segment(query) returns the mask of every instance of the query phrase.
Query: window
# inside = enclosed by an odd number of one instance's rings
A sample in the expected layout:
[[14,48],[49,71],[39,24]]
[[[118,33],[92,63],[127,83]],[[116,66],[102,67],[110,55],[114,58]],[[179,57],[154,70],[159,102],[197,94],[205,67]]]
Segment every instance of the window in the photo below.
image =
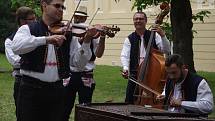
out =
[[198,0],[197,4],[197,8],[200,9],[215,9],[215,5],[214,7],[215,3],[215,0]]

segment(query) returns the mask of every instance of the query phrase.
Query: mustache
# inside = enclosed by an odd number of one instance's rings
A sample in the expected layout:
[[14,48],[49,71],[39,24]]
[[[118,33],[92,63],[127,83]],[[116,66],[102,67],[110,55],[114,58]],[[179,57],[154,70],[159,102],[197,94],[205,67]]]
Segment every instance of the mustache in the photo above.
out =
[[172,80],[176,80],[177,78],[173,76],[168,76],[168,78]]

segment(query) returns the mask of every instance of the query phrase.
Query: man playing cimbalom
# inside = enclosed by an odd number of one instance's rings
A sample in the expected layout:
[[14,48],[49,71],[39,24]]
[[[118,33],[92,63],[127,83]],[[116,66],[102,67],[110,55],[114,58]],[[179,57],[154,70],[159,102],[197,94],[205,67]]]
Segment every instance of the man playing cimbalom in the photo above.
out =
[[206,80],[202,77],[196,74],[189,72],[189,70],[185,68],[182,57],[181,56],[177,54],[172,54],[174,55],[171,55],[167,58],[165,63],[166,69],[168,76],[166,84],[164,90],[161,95],[157,96],[157,99],[161,101],[162,100],[164,100],[164,103],[165,107],[168,106],[167,110],[171,112],[182,113],[198,113],[204,115],[202,116],[207,116],[207,114],[211,113],[213,109],[214,104],[213,99],[213,95],[209,86]]
[[[19,91],[20,82],[21,82],[20,65],[20,61],[21,57],[18,55],[14,54],[14,53],[11,48],[12,41],[16,32],[13,32],[5,41],[5,53],[8,61],[13,67],[13,71],[12,76],[16,77],[15,78],[14,87],[14,92],[13,94],[16,108],[17,110],[17,99]],[[19,27],[23,25],[28,24],[35,21],[36,19],[34,11],[31,8],[23,6],[19,8],[18,8],[16,12],[16,18],[18,26]]]
[[[20,27],[14,37],[12,44],[12,49],[15,54],[19,54],[21,57],[21,66],[20,73],[22,74],[22,78],[20,86],[20,92],[18,98],[18,112],[17,121],[62,121],[63,95],[64,88],[62,80],[69,77],[69,61],[70,61],[76,64],[80,64],[83,60],[79,59],[86,55],[84,53],[86,49],[90,49],[89,47],[90,41],[84,40],[85,46],[82,46],[80,50],[76,50],[72,60],[70,60],[70,45],[71,37],[69,33],[65,35],[56,34],[51,32],[51,27],[54,23],[58,23],[62,20],[63,12],[64,9],[65,11],[64,0],[41,0],[42,15],[42,19]],[[95,28],[87,29],[86,36],[94,36],[96,32]]]

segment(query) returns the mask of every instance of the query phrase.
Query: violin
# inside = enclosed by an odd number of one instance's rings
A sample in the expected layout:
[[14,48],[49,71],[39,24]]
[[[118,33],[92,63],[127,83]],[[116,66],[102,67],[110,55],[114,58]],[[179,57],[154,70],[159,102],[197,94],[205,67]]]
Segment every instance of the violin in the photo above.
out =
[[[65,21],[58,21],[58,22],[53,24],[49,26],[49,31],[53,34],[60,34],[65,35],[69,33],[72,33],[73,36],[84,37],[87,30],[88,29],[91,27],[92,27],[96,28],[97,32],[93,38],[97,38],[100,37],[101,32],[102,32],[109,37],[114,37],[117,32],[120,31],[120,27],[119,29],[116,25],[114,28],[114,24],[112,27],[103,26],[98,24],[91,26],[89,26],[85,24],[72,24],[72,21],[74,17],[75,13],[75,10],[76,12],[81,2],[81,0],[79,0],[79,1],[72,16],[70,20],[65,23]],[[96,14],[100,8],[98,8],[95,14],[90,22],[91,23]]]
[[87,30],[87,29],[91,27],[96,28],[97,32],[97,34],[93,37],[94,39],[100,37],[101,32],[102,32],[109,37],[112,38],[114,37],[116,33],[120,31],[120,28],[116,26],[113,25],[112,27],[103,26],[99,24],[97,24],[90,26],[86,24],[82,23],[77,24],[73,23],[71,24],[69,29],[67,29],[67,23],[66,25],[65,21],[61,21],[56,24],[51,25],[50,24],[49,29],[52,34],[57,34],[72,33],[73,36],[82,37],[84,36]]

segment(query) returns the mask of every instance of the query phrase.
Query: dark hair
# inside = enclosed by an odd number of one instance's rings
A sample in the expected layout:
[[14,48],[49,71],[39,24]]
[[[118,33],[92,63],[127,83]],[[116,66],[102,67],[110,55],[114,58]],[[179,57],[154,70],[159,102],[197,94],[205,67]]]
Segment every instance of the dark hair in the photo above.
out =
[[178,54],[175,54],[171,55],[167,58],[165,62],[165,66],[169,67],[170,66],[173,64],[175,64],[179,67],[182,67],[184,64],[182,56]]
[[147,23],[147,16],[145,12],[139,11],[137,13],[136,11],[133,17],[137,14],[143,14],[145,18],[145,19]]
[[[41,2],[45,2],[45,3],[49,4],[54,0],[41,0]],[[63,0],[61,1],[66,1],[64,0]]]
[[24,6],[20,7],[19,7],[16,12],[16,19],[19,25],[21,24],[20,20],[22,20],[23,19],[24,20],[25,18],[26,20],[29,15],[34,15],[35,14],[34,10],[28,7]]
[[[48,3],[46,4],[50,4],[53,0],[40,0],[40,4],[41,10],[43,13],[42,2]],[[64,2],[66,0],[61,0]]]
[[54,0],[41,0],[41,2],[45,2],[45,3],[49,4]]

